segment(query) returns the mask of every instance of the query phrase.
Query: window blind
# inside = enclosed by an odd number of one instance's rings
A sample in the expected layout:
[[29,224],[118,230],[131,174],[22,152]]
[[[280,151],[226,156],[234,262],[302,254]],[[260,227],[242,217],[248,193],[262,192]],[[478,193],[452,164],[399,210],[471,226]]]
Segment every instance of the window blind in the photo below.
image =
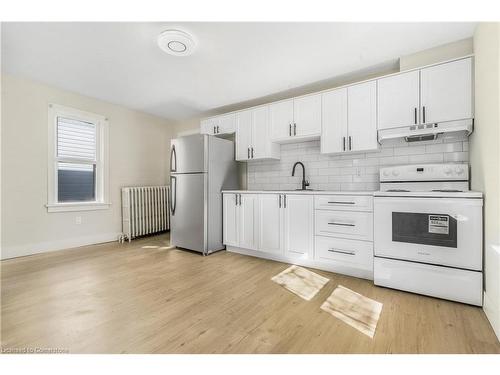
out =
[[92,123],[61,117],[57,117],[57,154],[59,158],[66,158],[83,159],[91,161],[96,160],[96,125]]

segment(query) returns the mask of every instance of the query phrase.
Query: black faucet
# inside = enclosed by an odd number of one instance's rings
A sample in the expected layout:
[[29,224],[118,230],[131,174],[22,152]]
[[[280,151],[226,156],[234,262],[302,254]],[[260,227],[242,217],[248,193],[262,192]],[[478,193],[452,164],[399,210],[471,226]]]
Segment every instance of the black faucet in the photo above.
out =
[[297,165],[303,166],[302,167],[303,171],[302,182],[302,186],[301,190],[306,190],[307,186],[309,186],[309,182],[305,180],[305,168],[302,162],[296,162],[293,167],[292,174],[293,177],[295,173],[295,169]]

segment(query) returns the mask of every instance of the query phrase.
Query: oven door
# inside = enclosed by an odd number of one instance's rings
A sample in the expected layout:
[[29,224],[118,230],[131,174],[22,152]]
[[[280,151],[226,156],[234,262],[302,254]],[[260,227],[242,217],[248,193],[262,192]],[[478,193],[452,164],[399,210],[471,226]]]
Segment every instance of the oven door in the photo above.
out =
[[374,250],[375,256],[448,266],[473,270],[482,270],[482,199],[425,198],[401,197],[374,197]]

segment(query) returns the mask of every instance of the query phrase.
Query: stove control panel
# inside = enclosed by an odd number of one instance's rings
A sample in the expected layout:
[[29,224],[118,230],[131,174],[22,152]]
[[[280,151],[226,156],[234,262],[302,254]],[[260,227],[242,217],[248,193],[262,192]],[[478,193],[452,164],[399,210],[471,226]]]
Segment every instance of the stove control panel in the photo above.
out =
[[469,168],[468,164],[423,164],[421,165],[410,165],[398,166],[384,167],[380,169],[380,182],[399,181],[417,182],[422,181],[430,182],[435,181],[469,181]]

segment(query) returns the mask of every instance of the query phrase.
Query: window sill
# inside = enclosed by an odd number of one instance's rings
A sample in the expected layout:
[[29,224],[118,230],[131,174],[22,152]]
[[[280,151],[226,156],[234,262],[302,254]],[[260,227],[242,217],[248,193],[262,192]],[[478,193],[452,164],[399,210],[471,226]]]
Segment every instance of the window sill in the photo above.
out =
[[55,212],[62,212],[79,211],[83,211],[102,210],[107,209],[112,205],[109,203],[87,202],[89,203],[62,203],[48,204],[46,205],[48,213]]

